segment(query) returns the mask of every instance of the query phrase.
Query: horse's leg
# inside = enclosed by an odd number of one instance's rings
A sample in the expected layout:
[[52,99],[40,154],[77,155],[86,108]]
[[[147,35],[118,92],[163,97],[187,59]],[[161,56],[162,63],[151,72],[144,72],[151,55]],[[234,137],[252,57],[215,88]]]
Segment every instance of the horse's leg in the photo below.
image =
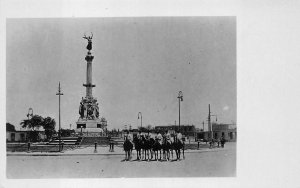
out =
[[129,160],[133,159],[132,158],[132,149],[130,149],[129,154]]
[[142,148],[141,150],[140,148],[139,153],[140,160],[142,160],[142,153],[141,152]]
[[141,154],[141,148],[139,151],[139,160],[143,159],[140,157],[142,157]]
[[182,150],[183,153],[183,159],[185,159],[184,153],[185,145],[183,142],[183,149],[182,147],[183,151]]
[[167,159],[169,162],[170,153],[169,149],[167,149]]
[[161,159],[161,148],[160,150],[160,161]]
[[151,159],[152,161],[153,157],[153,149],[150,149]]

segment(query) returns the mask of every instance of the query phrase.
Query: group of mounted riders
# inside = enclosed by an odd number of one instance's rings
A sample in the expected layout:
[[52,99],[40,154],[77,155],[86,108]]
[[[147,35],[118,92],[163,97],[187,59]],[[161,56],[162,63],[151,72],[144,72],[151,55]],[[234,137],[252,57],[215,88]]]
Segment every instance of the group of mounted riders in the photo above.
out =
[[[147,161],[154,160],[158,161],[164,160],[169,161],[171,155],[173,160],[180,160],[181,151],[182,149],[183,160],[184,158],[184,143],[182,139],[182,134],[178,131],[176,131],[176,134],[172,135],[167,131],[162,134],[158,131],[156,136],[152,136],[149,132],[146,134],[142,134],[140,130],[137,135],[132,138],[127,130],[124,137],[124,143],[123,145],[125,153],[125,161],[131,160],[132,156],[132,152],[133,148],[137,151],[137,160],[143,160]],[[175,151],[176,159],[173,159],[173,151]]]

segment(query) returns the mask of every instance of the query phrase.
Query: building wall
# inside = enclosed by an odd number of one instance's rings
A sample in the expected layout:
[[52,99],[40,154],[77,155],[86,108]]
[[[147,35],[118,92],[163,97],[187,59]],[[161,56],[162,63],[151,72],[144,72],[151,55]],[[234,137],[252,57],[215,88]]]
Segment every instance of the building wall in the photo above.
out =
[[[190,136],[193,137],[195,135],[196,129],[194,125],[181,125],[180,128],[180,132],[186,136]],[[170,134],[175,134],[175,130],[178,130],[179,126],[177,125],[170,125],[166,126],[156,126],[155,129],[157,131],[163,131],[163,132],[167,130],[168,130]]]
[[[28,136],[29,132],[27,131],[6,131],[6,140],[9,142],[24,142],[28,141]],[[47,137],[46,136],[43,131],[40,131],[39,134],[40,139],[43,140]]]
[[[236,141],[237,137],[236,129],[229,129],[227,130],[221,130],[213,131],[214,139],[218,139],[222,137],[223,134],[224,136],[224,138],[228,141]],[[196,133],[197,135],[197,139],[202,139],[209,140],[210,138],[210,132],[200,132]]]
[[7,141],[12,142],[25,142],[27,139],[27,132],[23,131],[16,131],[10,132],[12,131],[7,131],[6,134]]

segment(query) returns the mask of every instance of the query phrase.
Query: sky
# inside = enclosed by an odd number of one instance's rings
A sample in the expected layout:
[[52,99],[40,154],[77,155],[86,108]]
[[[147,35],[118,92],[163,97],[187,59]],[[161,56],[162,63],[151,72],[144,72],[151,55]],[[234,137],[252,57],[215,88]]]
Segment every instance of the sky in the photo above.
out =
[[85,96],[85,87],[81,86],[86,82],[86,63],[85,59],[87,41],[82,38],[85,32],[88,36],[93,32],[93,82],[96,86],[93,90],[93,96],[98,99],[100,115],[108,120],[108,129],[117,128],[124,128],[124,125],[131,125],[133,129],[139,125],[138,112],[142,112],[143,126],[168,125],[178,123],[178,92],[182,90],[183,98],[181,105],[181,124],[193,124],[198,128],[202,128],[202,122],[207,120],[209,103],[213,114],[217,115],[219,123],[229,123],[236,122],[237,93],[236,88],[236,22],[235,17],[140,17],[136,18],[122,17],[118,18],[23,18],[7,19],[6,34],[6,122],[12,123],[18,129],[22,120],[26,118],[29,108],[33,108],[33,113],[45,117],[50,116],[56,120],[58,127],[58,83],[60,82],[63,95],[61,97],[61,128],[74,128],[79,117],[78,110],[81,98]]

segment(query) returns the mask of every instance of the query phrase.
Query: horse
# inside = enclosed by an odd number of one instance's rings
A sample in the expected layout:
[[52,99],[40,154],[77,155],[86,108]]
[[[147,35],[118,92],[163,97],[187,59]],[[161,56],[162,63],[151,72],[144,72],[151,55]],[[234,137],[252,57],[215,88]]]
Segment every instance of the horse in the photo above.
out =
[[154,151],[153,149],[155,141],[151,136],[149,140],[150,151],[151,157],[151,161],[153,159],[153,155]]
[[147,143],[146,139],[144,135],[142,135],[141,138],[141,140],[140,140],[142,152],[141,157],[142,160],[146,160],[147,157],[146,156],[148,149]]
[[142,137],[144,138],[143,141],[144,155],[144,159],[147,160],[147,155],[148,157],[148,162],[150,159],[149,155],[149,151],[150,151],[152,146],[151,145],[150,139],[148,135],[146,137]]
[[170,159],[170,154],[171,144],[167,139],[166,137],[163,137],[163,142],[162,146],[163,152],[163,159],[168,160]]
[[133,145],[127,137],[126,136],[124,143],[123,142],[123,146],[125,153],[125,161],[129,161],[131,159],[131,155],[133,147]]
[[176,155],[177,160],[180,160],[181,151],[180,151],[182,148],[183,152],[182,150],[183,154],[183,159],[185,159],[184,152],[184,142],[176,138],[175,139],[173,145]]
[[135,148],[135,149],[137,152],[137,160],[140,160],[141,158],[141,154],[142,144],[140,138],[139,138],[135,136],[133,140]]
[[156,138],[154,144],[153,143],[153,148],[155,159],[156,160],[158,160],[158,150],[160,153],[160,161],[161,159],[161,154],[162,144],[161,146],[160,142],[158,138]]

